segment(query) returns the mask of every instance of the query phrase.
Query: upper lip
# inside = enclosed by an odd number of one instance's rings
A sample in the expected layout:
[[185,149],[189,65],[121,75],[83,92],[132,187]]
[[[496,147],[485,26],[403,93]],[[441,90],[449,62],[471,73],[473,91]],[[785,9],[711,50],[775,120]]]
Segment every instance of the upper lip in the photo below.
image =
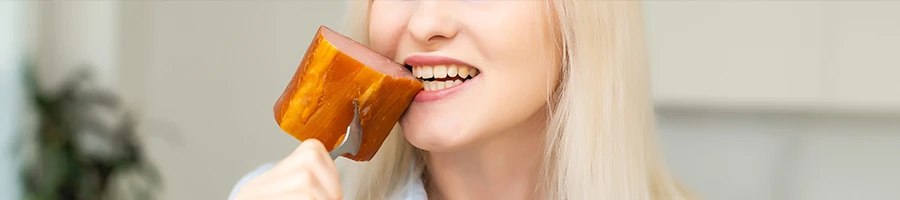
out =
[[408,57],[404,61],[404,63],[409,66],[425,66],[446,65],[459,65],[477,68],[467,63],[453,58],[441,56],[427,55],[417,55]]

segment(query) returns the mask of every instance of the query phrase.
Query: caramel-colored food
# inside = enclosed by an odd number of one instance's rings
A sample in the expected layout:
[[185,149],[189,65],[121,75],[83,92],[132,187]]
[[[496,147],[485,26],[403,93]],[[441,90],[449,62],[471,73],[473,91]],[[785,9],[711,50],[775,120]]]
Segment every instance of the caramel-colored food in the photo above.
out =
[[274,106],[275,120],[284,131],[301,141],[312,138],[320,140],[329,151],[335,148],[341,141],[353,116],[353,99],[358,99],[363,137],[359,152],[354,156],[347,154],[342,155],[356,161],[368,161],[375,155],[392,129],[417,93],[423,89],[423,85],[407,70],[400,64],[324,26],[320,26],[304,57],[286,88]]

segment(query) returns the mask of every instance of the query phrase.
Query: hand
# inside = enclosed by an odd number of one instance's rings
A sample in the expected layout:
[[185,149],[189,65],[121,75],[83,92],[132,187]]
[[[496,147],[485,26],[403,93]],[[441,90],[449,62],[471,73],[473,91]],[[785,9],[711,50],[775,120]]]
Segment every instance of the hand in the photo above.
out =
[[338,200],[343,198],[337,170],[334,162],[321,142],[315,139],[307,139],[288,156],[279,162],[270,170],[250,181],[240,190],[235,199],[239,200],[278,199],[303,200]]

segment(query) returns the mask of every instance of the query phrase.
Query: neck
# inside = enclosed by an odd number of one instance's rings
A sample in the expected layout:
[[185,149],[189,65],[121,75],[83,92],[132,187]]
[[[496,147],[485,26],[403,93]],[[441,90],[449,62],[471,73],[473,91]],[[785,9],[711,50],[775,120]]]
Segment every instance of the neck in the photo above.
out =
[[536,190],[543,151],[544,132],[543,121],[535,120],[528,120],[530,125],[524,125],[483,142],[465,150],[450,152],[427,152],[425,158],[427,165],[426,177],[429,199],[453,200],[458,199],[534,199],[538,194]]

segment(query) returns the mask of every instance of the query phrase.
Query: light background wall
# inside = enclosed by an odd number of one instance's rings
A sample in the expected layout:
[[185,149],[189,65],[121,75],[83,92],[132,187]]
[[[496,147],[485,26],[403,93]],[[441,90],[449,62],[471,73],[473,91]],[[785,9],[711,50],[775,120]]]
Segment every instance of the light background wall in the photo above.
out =
[[[778,3],[769,2],[651,1],[647,5],[648,26],[663,148],[674,171],[687,183],[709,199],[756,200],[900,199],[900,171],[900,114],[892,93],[900,86],[889,74],[898,66],[891,53],[900,53],[890,45],[898,42],[888,33],[898,33],[897,3],[835,3],[824,1]],[[115,85],[144,116],[144,136],[150,156],[161,168],[166,183],[163,199],[223,199],[240,176],[265,162],[275,161],[294,148],[297,142],[279,130],[273,121],[272,106],[292,74],[319,24],[338,28],[344,12],[343,1],[145,1],[120,3],[115,12],[119,17],[112,49],[116,49]],[[852,67],[861,67],[869,72],[855,71]],[[854,51],[839,51],[834,49],[858,49]]]
[[263,163],[276,161],[294,149],[298,142],[280,130],[275,123],[272,111],[273,105],[291,77],[319,25],[338,28],[343,11],[343,1],[166,1],[162,2],[134,2],[122,3],[122,63],[119,75],[121,86],[130,99],[146,115],[146,137],[151,156],[160,166],[165,176],[166,191],[164,199],[224,199],[240,177]]

